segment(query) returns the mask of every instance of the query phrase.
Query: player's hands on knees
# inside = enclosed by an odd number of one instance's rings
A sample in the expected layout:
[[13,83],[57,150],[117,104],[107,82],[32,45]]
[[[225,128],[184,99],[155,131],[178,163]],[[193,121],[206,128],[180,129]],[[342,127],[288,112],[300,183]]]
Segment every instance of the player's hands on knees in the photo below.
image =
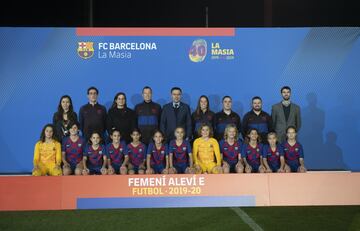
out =
[[285,173],[290,173],[291,171],[290,167],[286,164],[285,163],[284,170]]
[[202,173],[202,170],[200,166],[196,164],[194,167],[195,169],[195,173],[198,174]]
[[300,167],[299,165],[298,172],[304,173],[308,170],[302,165]]
[[103,166],[100,170],[100,171],[102,175],[106,175],[107,173],[107,169],[104,167]]
[[162,172],[162,174],[168,174],[169,172],[168,168],[165,168]]
[[176,169],[174,167],[170,167],[168,170],[168,174],[176,174]]
[[248,164],[246,164],[245,169],[246,174],[247,173],[251,173],[252,171],[252,167]]
[[120,167],[120,174],[124,175],[127,174],[127,167],[124,165]]
[[267,168],[263,167],[265,168],[265,172],[268,173],[272,173],[272,172],[271,168]]
[[266,169],[264,165],[260,165],[258,171],[260,173],[265,173],[266,171]]
[[230,168],[229,164],[225,161],[224,160],[222,164],[223,166],[223,167],[227,168],[225,167]]
[[147,168],[149,169],[146,169],[145,173],[148,174],[153,174],[154,172],[152,168]]
[[107,172],[110,176],[111,175],[115,174],[115,169],[111,166],[109,166]]
[[63,167],[65,167],[69,168],[70,166],[70,165],[67,161],[63,161]]
[[87,167],[85,167],[82,172],[84,176],[85,175],[87,175],[91,172],[90,171]]
[[55,168],[57,170],[61,170],[61,169],[60,165],[55,165],[54,169]]
[[286,171],[282,168],[280,168],[276,171],[279,173],[284,173]]

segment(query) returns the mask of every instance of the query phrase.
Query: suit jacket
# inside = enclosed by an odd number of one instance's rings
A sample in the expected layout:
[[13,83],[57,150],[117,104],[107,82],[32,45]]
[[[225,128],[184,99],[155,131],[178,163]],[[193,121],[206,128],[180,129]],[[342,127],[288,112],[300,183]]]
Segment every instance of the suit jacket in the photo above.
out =
[[287,121],[286,121],[282,103],[281,102],[272,106],[272,111],[271,115],[273,123],[273,126],[278,136],[279,140],[279,142],[282,142],[286,140],[286,131],[287,127],[291,126],[295,126],[297,130],[300,130],[301,126],[301,120],[300,107],[292,102],[291,104],[289,116]]
[[186,138],[191,138],[192,132],[192,123],[191,119],[190,108],[187,104],[180,102],[180,107],[179,105],[177,116],[176,115],[175,110],[172,102],[165,105],[164,105],[161,116],[160,123],[160,129],[165,135],[167,139],[167,141],[169,141],[174,138],[174,131],[177,126],[182,126],[185,130],[185,134]]

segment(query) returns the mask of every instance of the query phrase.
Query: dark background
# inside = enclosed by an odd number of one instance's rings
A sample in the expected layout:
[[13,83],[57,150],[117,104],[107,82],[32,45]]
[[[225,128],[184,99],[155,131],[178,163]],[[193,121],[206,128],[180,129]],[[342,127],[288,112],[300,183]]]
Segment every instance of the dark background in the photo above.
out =
[[[74,0],[72,1],[9,1],[1,3],[0,12],[0,26],[30,26],[87,27],[91,26],[98,27],[203,27],[207,26],[212,27],[292,27],[315,26],[360,26],[360,12],[359,1],[339,0],[230,0],[204,1],[154,1],[146,0],[142,1],[128,0],[109,1],[89,0]],[[208,11],[208,20],[206,20],[206,7]]]

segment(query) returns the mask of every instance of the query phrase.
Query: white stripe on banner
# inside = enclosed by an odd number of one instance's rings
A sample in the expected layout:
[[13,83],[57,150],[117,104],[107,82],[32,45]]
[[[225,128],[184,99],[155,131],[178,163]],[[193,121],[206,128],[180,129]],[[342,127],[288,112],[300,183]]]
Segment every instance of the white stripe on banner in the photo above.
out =
[[257,231],[263,231],[263,229],[248,215],[245,211],[238,207],[233,207],[229,209],[233,210],[252,230]]

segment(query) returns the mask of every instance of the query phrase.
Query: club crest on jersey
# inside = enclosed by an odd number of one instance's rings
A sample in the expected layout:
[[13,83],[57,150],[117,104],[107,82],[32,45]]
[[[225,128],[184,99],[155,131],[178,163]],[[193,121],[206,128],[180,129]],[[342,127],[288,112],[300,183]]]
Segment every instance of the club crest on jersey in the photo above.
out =
[[295,150],[297,153],[299,149],[297,148],[295,148]]
[[279,152],[276,152],[276,155],[279,156]]
[[183,147],[182,150],[185,151],[186,151],[186,147]]
[[123,148],[120,148],[120,152],[124,151],[123,150]]
[[139,152],[142,152],[142,149],[140,147]]
[[162,154],[166,153],[162,150],[161,153]]
[[238,147],[233,148],[236,150],[238,150]]
[[257,148],[256,151],[259,152],[259,148]]
[[78,147],[81,147],[83,145],[80,143],[79,142]]
[[93,42],[78,42],[78,45],[77,52],[80,57],[84,59],[88,59],[92,57],[94,54]]

